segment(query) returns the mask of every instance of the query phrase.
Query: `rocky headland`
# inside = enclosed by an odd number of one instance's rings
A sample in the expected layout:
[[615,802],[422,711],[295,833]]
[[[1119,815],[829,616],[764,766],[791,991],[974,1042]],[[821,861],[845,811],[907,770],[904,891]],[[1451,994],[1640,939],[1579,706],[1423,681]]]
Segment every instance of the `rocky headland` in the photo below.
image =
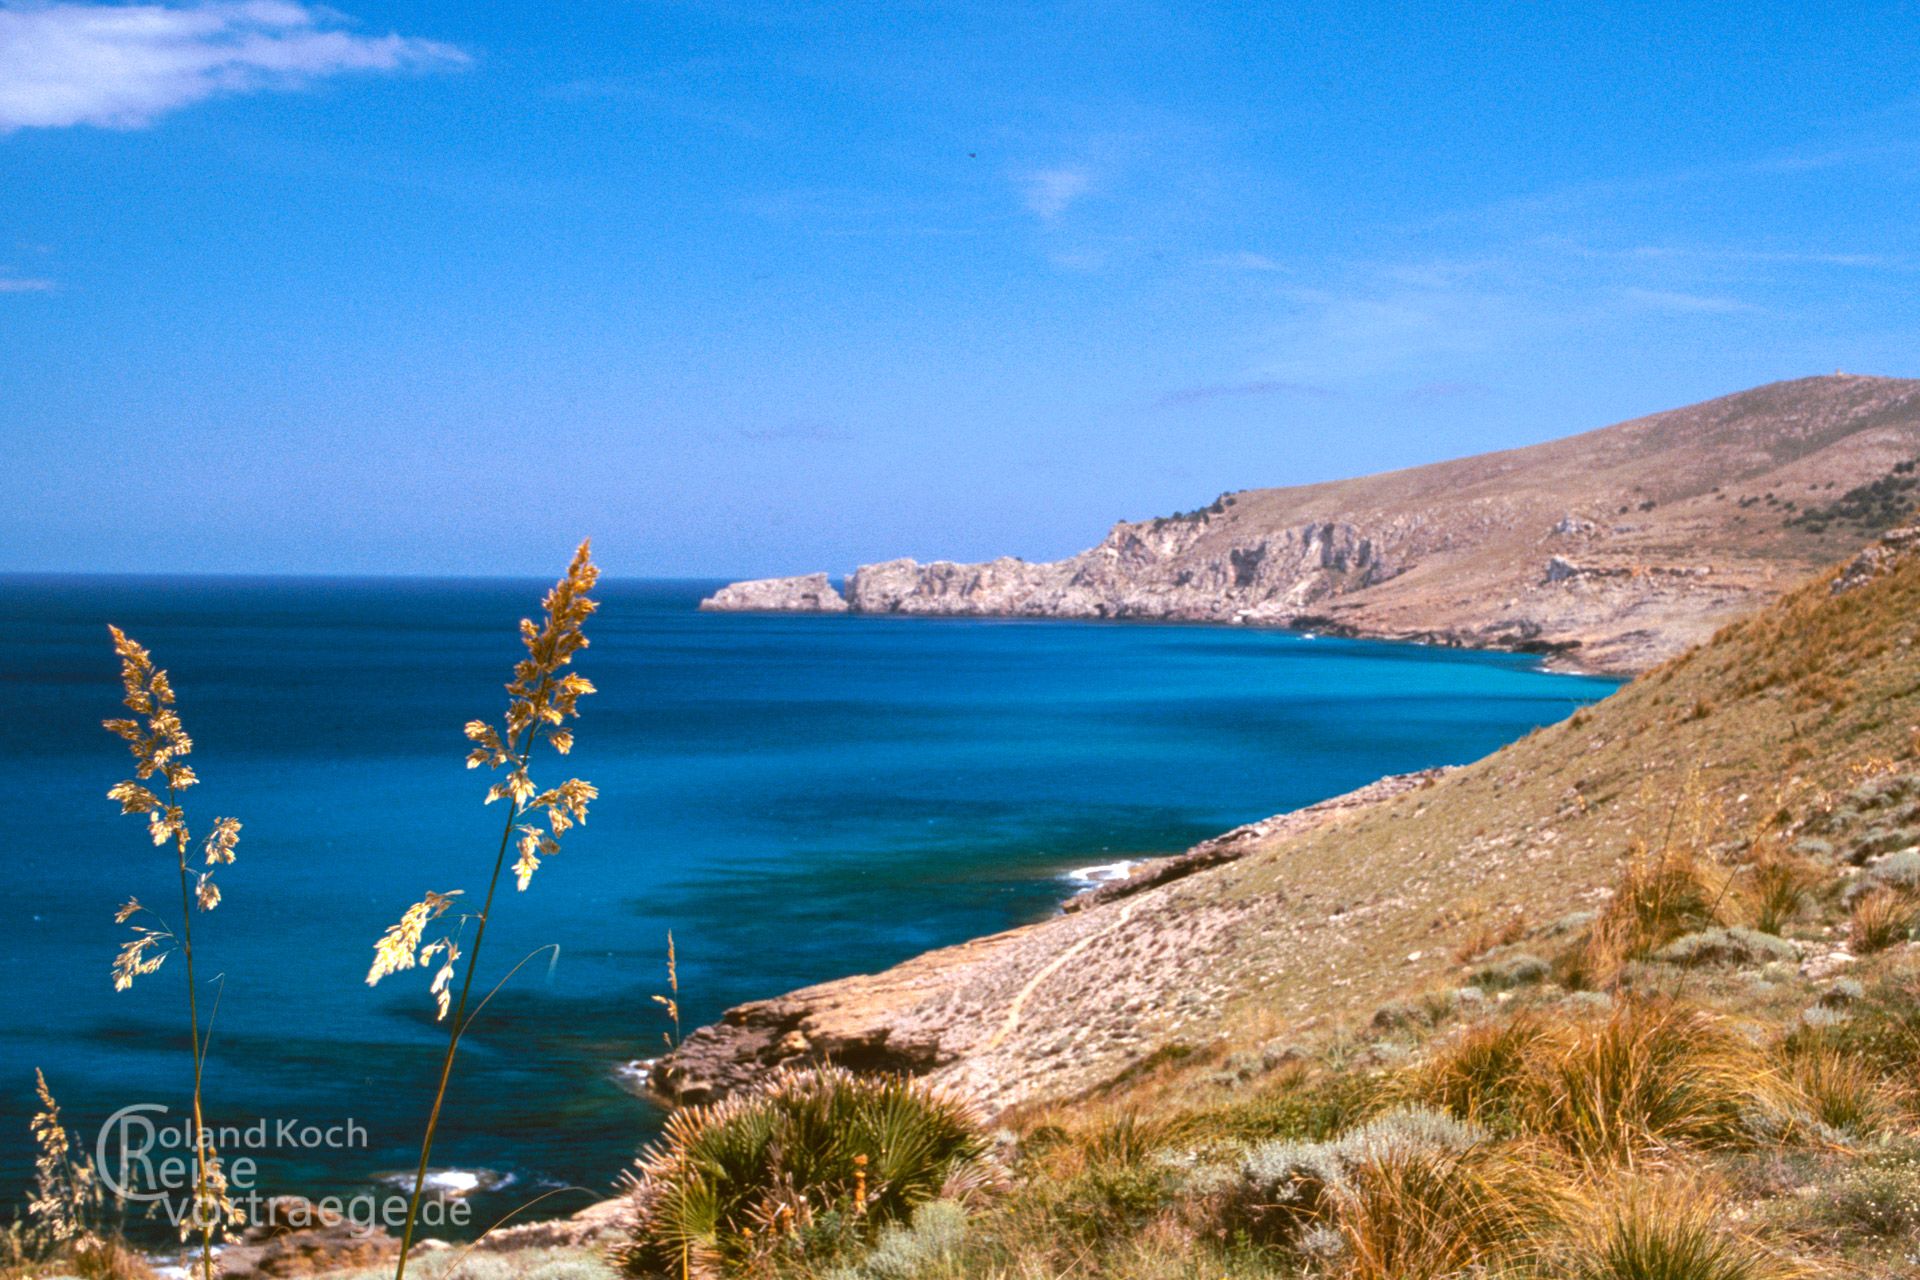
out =
[[1097,546],[1058,562],[1030,562],[1009,557],[969,564],[901,559],[860,566],[836,592],[825,574],[733,584],[702,604],[708,609],[1170,620],[1302,628],[1335,634],[1537,652],[1568,668],[1631,674],[1679,653],[1898,520],[1920,481],[1920,381],[1836,375],[1776,384],[1548,443],[1350,480],[1225,494],[1198,511],[1115,525]]

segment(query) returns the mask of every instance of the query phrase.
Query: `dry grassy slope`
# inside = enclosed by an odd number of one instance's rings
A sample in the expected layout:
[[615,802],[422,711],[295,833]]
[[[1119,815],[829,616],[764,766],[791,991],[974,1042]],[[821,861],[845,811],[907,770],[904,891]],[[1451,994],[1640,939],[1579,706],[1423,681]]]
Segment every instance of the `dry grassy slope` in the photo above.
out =
[[1431,784],[1317,823],[1283,823],[1247,841],[1242,860],[1064,917],[920,957],[885,973],[833,982],[730,1012],[724,1024],[697,1032],[657,1079],[731,1088],[774,1063],[829,1055],[855,1066],[903,1066],[970,1089],[995,1108],[1070,1096],[1123,1074],[1168,1045],[1256,1039],[1366,1017],[1387,1000],[1453,975],[1451,953],[1474,929],[1517,912],[1536,925],[1593,904],[1611,882],[1631,841],[1668,823],[1689,772],[1723,801],[1730,825],[1749,820],[1788,786],[1833,787],[1863,758],[1909,756],[1920,742],[1920,555],[1909,555],[1862,588],[1835,597],[1828,574],[1590,709]]
[[1888,573],[1855,591],[1832,596],[1827,574],[1622,689],[1614,697],[1447,777],[1430,788],[1375,808],[1348,823],[1265,848],[1211,880],[1218,898],[1285,901],[1242,940],[1229,963],[1240,977],[1229,1020],[1285,1026],[1365,1014],[1389,998],[1437,980],[1450,968],[1449,953],[1478,925],[1517,910],[1537,925],[1590,905],[1605,892],[1632,840],[1660,836],[1692,771],[1722,806],[1729,831],[1742,830],[1786,792],[1797,803],[1845,784],[1849,769],[1870,758],[1911,758],[1920,748],[1920,556],[1909,555]]
[[[1920,382],[1836,375],[1781,383],[1534,446],[1334,483],[1243,492],[1195,541],[1193,555],[1250,542],[1257,533],[1323,520],[1352,524],[1393,547],[1412,566],[1395,578],[1326,600],[1326,617],[1372,635],[1466,632],[1508,622],[1518,638],[1583,641],[1593,667],[1631,668],[1705,638],[1722,622],[1847,552],[1861,537],[1859,530],[1829,525],[1822,533],[1788,523],[1784,504],[1818,505],[1920,453]],[[1541,581],[1554,554],[1597,570],[1712,569],[1704,582],[1584,583],[1590,599]],[[1566,516],[1593,523],[1592,532],[1552,533]],[[1689,588],[1673,601],[1652,586]],[[1635,631],[1666,634],[1652,645]]]

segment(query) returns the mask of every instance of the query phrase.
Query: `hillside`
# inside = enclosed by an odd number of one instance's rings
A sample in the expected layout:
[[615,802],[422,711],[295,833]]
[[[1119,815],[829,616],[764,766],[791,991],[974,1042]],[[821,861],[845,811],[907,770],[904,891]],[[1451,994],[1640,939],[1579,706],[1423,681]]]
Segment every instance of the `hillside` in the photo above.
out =
[[1863,761],[1913,761],[1920,743],[1920,537],[1909,531],[1881,543],[1837,591],[1840,570],[1823,575],[1598,704],[1462,770],[1383,783],[1331,804],[1244,828],[1196,850],[1184,877],[1161,867],[1065,916],[922,956],[879,975],[849,978],[733,1010],[655,1068],[656,1085],[691,1101],[726,1092],[775,1066],[829,1058],[857,1068],[897,1067],[963,1086],[995,1109],[1076,1095],[1177,1047],[1335,1024],[1444,979],[1470,935],[1516,922],[1539,926],[1602,903],[1632,842],[1658,840],[1691,790],[1729,831],[1744,831],[1786,803],[1797,823],[1812,820],[1811,797],[1843,789]]
[[1331,483],[1230,493],[1197,511],[1115,526],[1098,546],[1061,562],[918,563],[905,559],[859,567],[839,595],[824,574],[734,584],[704,602],[706,608],[1195,620],[1306,627],[1347,634],[1548,652],[1584,669],[1632,672],[1674,655],[1895,523],[1920,489],[1920,381],[1836,375],[1780,383],[1535,446]]

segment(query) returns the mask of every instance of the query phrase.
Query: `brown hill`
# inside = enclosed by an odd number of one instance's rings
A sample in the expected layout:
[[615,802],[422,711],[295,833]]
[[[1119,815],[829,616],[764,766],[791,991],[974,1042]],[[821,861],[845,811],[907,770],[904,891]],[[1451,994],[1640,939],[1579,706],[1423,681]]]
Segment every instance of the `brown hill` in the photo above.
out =
[[[1599,670],[1638,671],[1682,650],[1903,518],[1920,496],[1920,381],[1835,375],[1780,383],[1535,446],[1330,483],[1229,493],[1202,510],[1114,527],[1098,546],[1063,561],[1040,564],[1005,558],[977,565],[899,560],[861,567],[849,580],[844,599],[853,612],[1177,619],[1304,627],[1350,634],[1557,653],[1567,665]],[[815,577],[736,584],[705,603],[716,609],[820,609],[832,589]]]

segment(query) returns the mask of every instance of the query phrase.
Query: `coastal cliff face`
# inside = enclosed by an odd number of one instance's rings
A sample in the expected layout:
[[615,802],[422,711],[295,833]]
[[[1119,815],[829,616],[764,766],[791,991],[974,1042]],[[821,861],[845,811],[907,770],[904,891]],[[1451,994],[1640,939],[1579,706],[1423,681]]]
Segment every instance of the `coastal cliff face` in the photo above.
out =
[[897,560],[859,567],[841,599],[821,576],[730,586],[705,607],[842,610],[870,613],[1181,620],[1309,628],[1340,634],[1552,653],[1568,666],[1631,673],[1676,654],[1898,520],[1920,494],[1920,382],[1836,375],[1774,385],[1545,444],[1352,480],[1223,495],[1204,510],[1115,526],[1097,546],[1064,560],[1039,564],[1006,557],[978,564]]

